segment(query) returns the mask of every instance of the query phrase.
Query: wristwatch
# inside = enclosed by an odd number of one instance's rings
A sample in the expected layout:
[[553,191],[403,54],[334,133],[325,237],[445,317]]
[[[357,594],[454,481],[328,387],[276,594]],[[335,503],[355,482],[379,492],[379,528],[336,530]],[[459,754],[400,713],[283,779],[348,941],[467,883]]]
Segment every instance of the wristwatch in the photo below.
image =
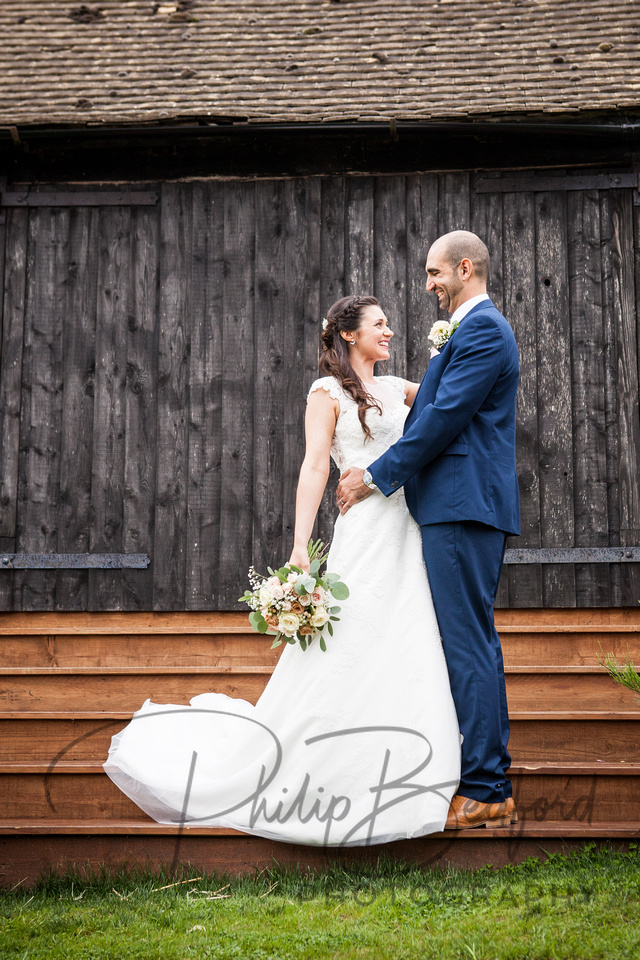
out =
[[369,470],[365,468],[363,475],[363,480],[364,484],[372,490],[376,490],[378,488],[372,478],[372,476]]

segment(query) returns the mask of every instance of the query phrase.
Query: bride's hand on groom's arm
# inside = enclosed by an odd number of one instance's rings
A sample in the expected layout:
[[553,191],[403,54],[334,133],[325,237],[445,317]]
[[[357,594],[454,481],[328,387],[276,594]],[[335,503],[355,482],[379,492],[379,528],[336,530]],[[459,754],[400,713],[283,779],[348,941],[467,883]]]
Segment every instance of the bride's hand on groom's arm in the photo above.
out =
[[373,491],[363,482],[364,469],[352,467],[347,469],[341,476],[337,490],[337,501],[340,512],[343,516],[350,507],[371,495]]

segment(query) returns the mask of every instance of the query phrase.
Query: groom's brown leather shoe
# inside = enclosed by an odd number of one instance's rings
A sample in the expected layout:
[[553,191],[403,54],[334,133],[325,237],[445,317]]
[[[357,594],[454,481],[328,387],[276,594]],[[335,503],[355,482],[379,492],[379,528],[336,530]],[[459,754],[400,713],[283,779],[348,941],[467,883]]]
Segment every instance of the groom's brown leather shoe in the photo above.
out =
[[518,822],[518,816],[513,798],[510,797],[505,800],[507,812],[510,817],[510,821],[512,824]]
[[452,800],[444,830],[459,830],[484,826],[499,827],[508,827],[512,821],[512,816],[517,816],[513,800],[510,809],[507,801],[492,803],[484,803],[459,795],[455,795]]

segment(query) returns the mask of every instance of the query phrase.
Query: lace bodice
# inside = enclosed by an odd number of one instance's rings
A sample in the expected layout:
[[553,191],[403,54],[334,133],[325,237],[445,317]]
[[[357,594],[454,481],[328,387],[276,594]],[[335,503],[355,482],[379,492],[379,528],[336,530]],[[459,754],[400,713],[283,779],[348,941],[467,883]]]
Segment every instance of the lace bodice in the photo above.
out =
[[325,389],[340,405],[340,411],[331,447],[331,456],[341,471],[351,466],[365,468],[385,452],[403,433],[404,422],[409,410],[405,403],[404,381],[400,378],[392,376],[374,377],[374,386],[368,385],[369,393],[381,403],[382,415],[372,408],[367,411],[367,422],[372,434],[372,439],[366,438],[359,421],[357,404],[333,376],[317,379],[310,388],[309,395],[319,389]]

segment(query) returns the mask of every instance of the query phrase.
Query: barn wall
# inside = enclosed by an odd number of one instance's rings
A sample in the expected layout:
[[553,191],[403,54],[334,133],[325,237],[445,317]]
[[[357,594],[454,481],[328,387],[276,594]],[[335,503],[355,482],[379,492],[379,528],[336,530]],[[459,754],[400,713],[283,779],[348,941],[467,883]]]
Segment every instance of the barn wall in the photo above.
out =
[[[303,450],[304,400],[317,369],[320,318],[339,295],[356,292],[378,295],[396,334],[389,372],[419,380],[428,359],[427,331],[439,314],[424,289],[424,251],[438,233],[466,227],[485,237],[494,258],[489,292],[513,325],[521,353],[522,376],[518,414],[518,460],[524,535],[509,546],[556,547],[640,545],[637,299],[638,216],[631,190],[475,192],[472,174],[458,173],[153,184],[161,196],[155,206],[38,206],[6,209],[0,248],[4,272],[0,374],[0,549],[9,552],[145,552],[152,558],[147,571],[0,571],[1,610],[233,610],[252,561],[259,569],[288,556],[292,536],[296,479]],[[635,563],[505,567],[498,605],[515,607],[616,606],[635,604],[640,595],[640,574]],[[334,509],[330,489],[320,510],[319,533],[329,538]]]

